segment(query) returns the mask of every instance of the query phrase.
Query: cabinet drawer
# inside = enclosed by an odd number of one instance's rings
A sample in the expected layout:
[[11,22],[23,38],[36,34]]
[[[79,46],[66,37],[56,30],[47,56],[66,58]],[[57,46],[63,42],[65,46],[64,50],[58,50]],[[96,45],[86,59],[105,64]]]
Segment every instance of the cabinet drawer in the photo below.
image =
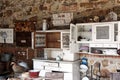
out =
[[73,65],[71,64],[64,63],[60,63],[60,71],[67,72],[73,72]]
[[33,69],[38,70],[44,69],[43,62],[37,61],[33,61]]
[[116,48],[118,47],[117,44],[103,44],[104,47]]
[[103,44],[90,44],[90,47],[103,47]]
[[53,67],[45,66],[45,70],[56,71],[60,71],[59,68],[60,67]]
[[44,65],[46,67],[58,67],[58,63],[56,62],[51,63],[53,62],[45,62]]
[[[64,73],[64,80],[73,80],[73,74],[71,73]],[[78,80],[79,80],[79,79],[78,78]]]

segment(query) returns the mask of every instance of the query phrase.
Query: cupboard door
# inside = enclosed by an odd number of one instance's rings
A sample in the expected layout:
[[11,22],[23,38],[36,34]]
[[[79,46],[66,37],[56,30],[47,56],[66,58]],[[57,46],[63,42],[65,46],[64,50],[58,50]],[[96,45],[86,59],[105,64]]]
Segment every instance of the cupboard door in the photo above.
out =
[[90,23],[84,23],[82,24],[76,24],[77,30],[76,29],[77,33],[77,41],[83,42],[92,41],[92,25],[94,24]]
[[76,40],[76,33],[77,35],[76,30],[76,25],[72,24],[70,24],[70,42],[75,42]]
[[93,30],[93,34],[94,36],[93,37],[94,41],[114,41],[114,34],[113,36],[114,32],[114,24],[110,23],[102,23],[100,24],[96,24],[92,27],[94,27]]
[[69,72],[73,72],[73,64],[69,63],[60,63],[60,71]]
[[30,32],[16,32],[16,46],[23,47],[32,47],[32,33]]
[[61,48],[64,49],[69,49],[70,37],[70,32],[61,32]]
[[72,24],[70,24],[70,53],[74,53],[78,52],[78,47],[76,41],[76,25]]
[[46,33],[41,33],[43,32],[39,33],[40,32],[37,33],[36,31],[35,35],[35,39],[34,44],[35,44],[35,48],[44,47],[46,47]]
[[116,23],[119,25],[117,25],[118,29],[118,35],[116,35],[117,41],[120,41],[120,22]]
[[60,36],[60,32],[48,32],[47,35],[47,48],[60,48],[61,46]]
[[[71,73],[64,73],[64,80],[73,80],[73,74]],[[79,80],[79,79],[78,78],[78,80]]]

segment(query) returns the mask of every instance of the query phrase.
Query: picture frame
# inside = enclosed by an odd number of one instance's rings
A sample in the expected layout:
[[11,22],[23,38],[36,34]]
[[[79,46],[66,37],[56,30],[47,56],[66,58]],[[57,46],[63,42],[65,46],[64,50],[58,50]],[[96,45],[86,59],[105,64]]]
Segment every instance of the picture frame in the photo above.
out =
[[14,39],[14,32],[13,28],[0,28],[0,43],[13,43],[14,42],[13,37]]

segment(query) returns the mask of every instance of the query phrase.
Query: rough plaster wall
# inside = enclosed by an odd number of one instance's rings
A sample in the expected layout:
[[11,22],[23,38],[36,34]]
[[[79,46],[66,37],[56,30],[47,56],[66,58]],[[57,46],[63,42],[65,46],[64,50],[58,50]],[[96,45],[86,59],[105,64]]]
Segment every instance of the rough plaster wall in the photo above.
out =
[[[72,12],[74,13],[74,17],[85,16],[92,14],[93,14],[97,13],[94,11],[99,9],[99,10],[103,9],[103,10],[107,8],[110,8],[116,5],[116,6],[119,5],[120,1],[118,0],[0,0],[0,24],[8,24],[10,28],[11,27],[14,27],[14,21],[17,20],[27,20],[32,19],[30,18],[37,20],[38,22],[37,21],[38,26],[37,24],[38,28],[40,24],[42,19],[48,17],[52,17],[50,16],[54,13],[65,12]],[[79,12],[80,14],[77,13]],[[91,12],[92,11],[94,12]]]

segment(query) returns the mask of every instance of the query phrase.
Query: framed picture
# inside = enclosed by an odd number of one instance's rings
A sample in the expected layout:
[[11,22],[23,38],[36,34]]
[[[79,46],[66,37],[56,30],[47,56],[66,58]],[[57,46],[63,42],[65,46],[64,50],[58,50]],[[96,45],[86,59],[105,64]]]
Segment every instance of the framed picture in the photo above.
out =
[[14,39],[13,41],[14,34],[13,36],[14,30],[11,28],[12,29],[8,28],[10,29],[6,28],[0,28],[0,43],[13,43]]

